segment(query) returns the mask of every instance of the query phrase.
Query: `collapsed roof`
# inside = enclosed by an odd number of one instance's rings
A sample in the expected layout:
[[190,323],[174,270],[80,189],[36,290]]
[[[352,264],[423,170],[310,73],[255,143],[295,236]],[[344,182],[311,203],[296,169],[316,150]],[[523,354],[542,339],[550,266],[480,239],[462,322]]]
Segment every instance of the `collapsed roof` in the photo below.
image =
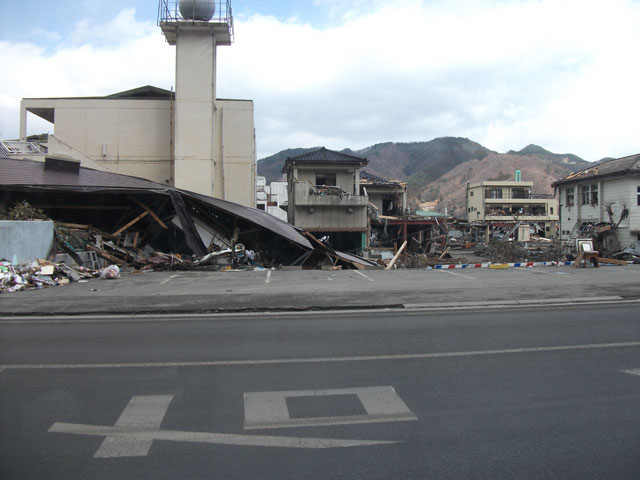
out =
[[370,186],[368,185],[379,187],[404,187],[408,183],[397,180],[391,180],[368,172],[364,170],[360,170],[360,185]]
[[[89,224],[107,231],[119,233],[135,225],[147,241],[157,243],[159,248],[169,249],[174,253],[184,253],[202,257],[212,251],[216,238],[223,237],[226,243],[243,243],[249,248],[262,252],[271,264],[289,265],[308,251],[318,250],[319,246],[310,242],[306,232],[260,210],[164,185],[140,178],[81,167],[79,162],[62,157],[47,156],[45,162],[0,158],[0,210],[7,210],[10,205],[20,201],[28,201],[33,207],[41,209],[52,219],[67,222]],[[335,252],[325,252],[337,261]]]
[[585,180],[597,179],[601,178],[622,176],[631,174],[636,175],[640,174],[640,154],[633,155],[616,159],[607,160],[590,167],[571,174],[553,183],[552,186],[556,188],[561,185],[576,183]]

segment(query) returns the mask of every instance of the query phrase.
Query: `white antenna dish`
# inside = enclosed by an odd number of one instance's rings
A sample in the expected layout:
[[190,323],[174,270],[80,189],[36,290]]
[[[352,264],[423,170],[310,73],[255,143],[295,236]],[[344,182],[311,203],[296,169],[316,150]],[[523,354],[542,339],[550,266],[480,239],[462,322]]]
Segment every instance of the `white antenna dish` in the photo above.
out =
[[215,12],[215,0],[180,0],[179,5],[180,13],[185,20],[202,21],[207,22],[211,20]]

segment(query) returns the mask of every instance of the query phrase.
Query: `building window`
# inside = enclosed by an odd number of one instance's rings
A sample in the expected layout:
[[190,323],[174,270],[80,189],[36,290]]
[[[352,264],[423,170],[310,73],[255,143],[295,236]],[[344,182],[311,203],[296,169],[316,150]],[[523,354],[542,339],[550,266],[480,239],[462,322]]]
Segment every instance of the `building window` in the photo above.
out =
[[640,206],[640,186],[638,186],[637,189],[637,205]]
[[516,199],[523,199],[527,198],[525,189],[523,188],[519,187],[517,188],[512,188],[512,194],[511,198]]
[[554,208],[552,207],[550,207],[550,215],[554,215]]
[[502,188],[491,188],[486,190],[486,198],[493,199],[501,199],[502,197]]
[[574,206],[575,202],[575,197],[574,188],[567,188],[566,191],[566,206]]
[[469,196],[472,197],[474,196],[474,191],[470,191],[470,192]]
[[591,205],[593,206],[598,205],[598,187],[595,183],[594,185],[587,185],[581,187],[581,205]]
[[315,185],[320,186],[324,185],[327,186],[336,186],[336,173],[316,173],[316,180]]

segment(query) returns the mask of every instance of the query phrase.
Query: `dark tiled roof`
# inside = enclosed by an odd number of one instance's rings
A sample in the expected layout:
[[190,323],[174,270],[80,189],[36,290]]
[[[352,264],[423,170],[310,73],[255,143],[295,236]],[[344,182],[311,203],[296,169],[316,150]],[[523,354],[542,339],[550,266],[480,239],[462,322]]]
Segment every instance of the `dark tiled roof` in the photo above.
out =
[[315,164],[319,163],[324,164],[354,164],[363,166],[368,164],[368,160],[365,158],[347,154],[327,149],[323,146],[322,148],[296,156],[287,158],[283,170],[284,173],[289,169],[291,165],[298,164]]
[[574,173],[557,181],[552,185],[555,187],[566,184],[576,183],[581,181],[606,177],[612,177],[621,176],[627,174],[640,174],[640,154],[629,156],[617,159],[608,160],[594,165],[590,167]]

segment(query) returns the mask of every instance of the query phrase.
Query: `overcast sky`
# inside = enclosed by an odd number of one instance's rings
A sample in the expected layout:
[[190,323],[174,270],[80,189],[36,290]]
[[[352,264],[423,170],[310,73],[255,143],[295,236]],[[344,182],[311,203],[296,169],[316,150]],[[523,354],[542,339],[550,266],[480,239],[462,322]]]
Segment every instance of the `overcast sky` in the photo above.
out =
[[[535,143],[557,153],[574,153],[592,162],[606,156],[620,157],[640,152],[640,0],[272,0],[233,0],[236,42],[230,47],[218,48],[218,97],[254,99],[258,159],[292,147],[362,148],[381,142],[427,141],[440,136],[464,136],[500,153]],[[168,46],[156,24],[157,0],[3,0],[3,27],[0,33],[0,63],[3,73],[0,86],[0,140],[18,137],[20,99],[24,97],[90,96],[104,95],[149,84],[168,89],[174,85],[174,47]],[[53,131],[52,125],[29,115],[29,134]]]

